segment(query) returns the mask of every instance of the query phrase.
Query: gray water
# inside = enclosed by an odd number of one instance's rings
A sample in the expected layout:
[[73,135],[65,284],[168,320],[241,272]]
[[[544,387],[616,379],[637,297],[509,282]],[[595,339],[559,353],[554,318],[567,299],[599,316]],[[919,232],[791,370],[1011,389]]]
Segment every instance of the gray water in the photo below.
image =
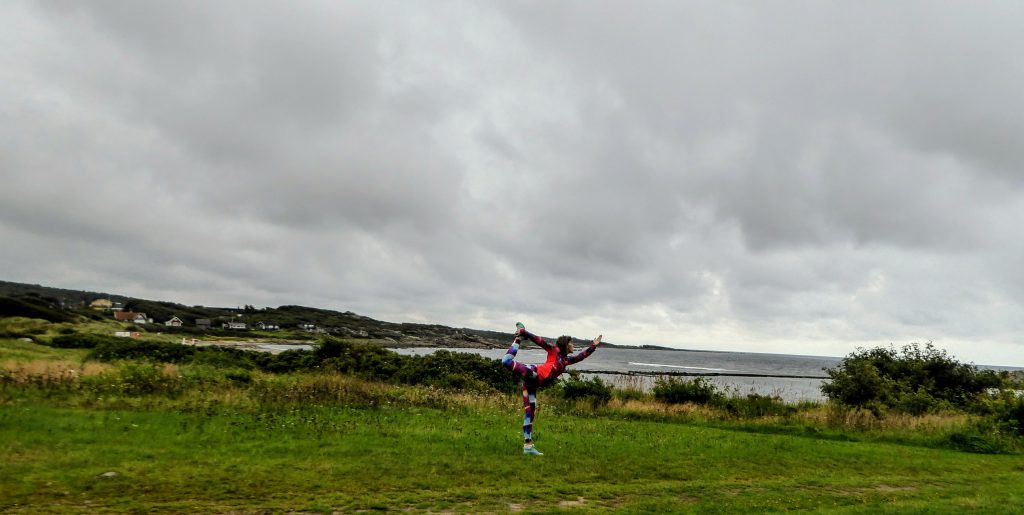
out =
[[[571,366],[569,370],[578,370],[588,376],[596,376],[617,385],[636,385],[642,388],[649,388],[658,374],[684,373],[723,374],[706,378],[728,392],[744,395],[750,393],[778,396],[789,402],[825,400],[820,389],[826,375],[823,368],[836,366],[842,358],[809,356],[732,352],[672,350],[631,349],[602,347],[584,361]],[[546,351],[528,348],[519,351],[516,360],[528,364],[540,364],[546,359]],[[448,351],[474,353],[488,358],[499,359],[506,353],[505,349],[443,349]],[[425,355],[442,349],[432,348],[402,348],[395,351],[405,355]],[[726,374],[752,374],[768,376],[818,376],[816,378],[768,377],[745,377]],[[636,376],[625,376],[617,374],[599,374],[594,371],[644,374]]]

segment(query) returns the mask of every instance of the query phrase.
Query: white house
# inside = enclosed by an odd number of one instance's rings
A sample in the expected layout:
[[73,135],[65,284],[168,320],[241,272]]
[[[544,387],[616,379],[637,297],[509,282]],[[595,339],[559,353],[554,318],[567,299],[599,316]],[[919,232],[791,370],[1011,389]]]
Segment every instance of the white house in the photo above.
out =
[[222,327],[226,329],[239,330],[245,330],[247,325],[243,322],[229,321],[230,322],[222,323]]
[[171,316],[173,317],[165,322],[165,326],[172,327],[180,327],[183,325],[182,320],[175,316]]

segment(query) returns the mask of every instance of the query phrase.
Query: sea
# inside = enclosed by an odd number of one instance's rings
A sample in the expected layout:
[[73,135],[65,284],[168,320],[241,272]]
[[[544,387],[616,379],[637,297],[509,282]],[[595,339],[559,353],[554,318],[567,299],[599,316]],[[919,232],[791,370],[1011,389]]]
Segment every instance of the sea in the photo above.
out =
[[[658,377],[674,375],[702,375],[728,393],[743,395],[754,393],[779,397],[789,402],[825,400],[820,388],[827,377],[824,369],[838,365],[842,358],[814,356],[712,351],[601,347],[585,360],[569,367],[569,370],[578,370],[586,377],[598,377],[614,385],[627,386],[649,389]],[[545,350],[528,348],[519,350],[516,360],[528,364],[542,364],[546,358]],[[473,349],[445,348],[450,351],[474,353],[488,358],[499,359],[506,353],[505,349]],[[405,355],[422,355],[436,352],[440,348],[401,348],[393,350]]]

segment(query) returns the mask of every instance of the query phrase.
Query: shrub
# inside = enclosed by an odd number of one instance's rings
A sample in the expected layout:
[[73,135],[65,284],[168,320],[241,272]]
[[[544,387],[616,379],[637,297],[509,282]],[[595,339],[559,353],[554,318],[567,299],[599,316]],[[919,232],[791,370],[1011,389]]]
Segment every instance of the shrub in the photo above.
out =
[[606,406],[611,399],[613,392],[613,387],[605,383],[599,378],[583,379],[580,372],[574,370],[568,372],[568,377],[563,377],[560,382],[563,397],[568,400],[586,400],[595,406]]
[[1018,435],[1024,436],[1024,398],[1019,391],[1009,390],[995,393],[984,399],[978,406],[977,411],[983,414],[1001,430]]
[[948,401],[936,398],[927,392],[925,388],[919,387],[916,391],[903,393],[896,396],[893,400],[892,404],[895,409],[902,412],[917,416],[930,412],[951,408],[952,406]]
[[1008,429],[1015,432],[1019,435],[1024,436],[1024,397],[1016,396],[1015,398],[1006,400],[1000,407],[993,417],[998,423],[1002,424]]
[[317,368],[320,364],[315,355],[312,351],[302,350],[288,350],[275,355],[266,353],[259,363],[260,368],[273,373],[287,373],[312,369]]
[[461,389],[495,389],[503,391],[513,391],[518,384],[518,379],[503,366],[499,360],[486,358],[475,354],[440,350],[428,355],[416,357],[409,357],[404,360],[400,369],[395,373],[394,380],[398,382]]
[[100,342],[86,355],[86,359],[92,359],[102,361],[110,361],[128,359],[143,359],[157,362],[174,363],[180,363],[193,356],[197,348],[173,343],[168,343],[153,341],[139,340],[128,338],[112,338],[111,340]]
[[264,361],[261,358],[264,354],[231,347],[206,346],[208,347],[196,347],[190,363],[203,365],[207,365],[220,368],[234,368],[251,369],[256,367],[258,362]]
[[714,383],[703,377],[697,377],[691,380],[674,377],[656,379],[652,392],[657,400],[668,403],[676,404],[690,402],[698,404],[706,404],[723,401],[724,396]]
[[324,368],[367,379],[382,380],[390,380],[402,367],[404,361],[403,357],[392,351],[378,345],[367,343],[354,343],[334,338],[324,338],[314,352],[316,359],[320,360]]
[[57,348],[84,348],[91,349],[105,343],[118,344],[123,343],[126,339],[118,337],[105,335],[91,334],[82,334],[74,333],[72,334],[63,334],[53,338],[48,345]]
[[84,376],[81,381],[84,387],[98,393],[116,393],[131,396],[136,396],[159,393],[169,395],[178,395],[182,390],[182,381],[175,370],[166,371],[163,367],[150,363],[138,363],[126,362],[119,365],[117,369],[110,372],[94,376]]
[[870,408],[874,411],[890,408],[917,414],[944,409],[953,406],[963,408],[971,406],[986,389],[997,387],[1003,382],[995,372],[978,370],[975,366],[960,363],[929,343],[923,346],[913,343],[898,350],[891,348],[859,349],[842,360],[837,367],[824,369],[831,379],[822,386],[822,391],[829,399],[849,406]]

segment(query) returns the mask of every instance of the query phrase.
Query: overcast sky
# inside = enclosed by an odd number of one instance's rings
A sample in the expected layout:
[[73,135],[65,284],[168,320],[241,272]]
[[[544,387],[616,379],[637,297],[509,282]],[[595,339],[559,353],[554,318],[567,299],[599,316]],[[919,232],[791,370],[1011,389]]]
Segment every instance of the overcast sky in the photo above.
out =
[[0,13],[0,279],[210,306],[298,304],[365,314],[373,318],[509,331],[518,319],[543,335],[597,336],[621,344],[842,356],[859,347],[931,341],[964,362],[1024,366],[1024,42],[1024,4],[1017,2],[637,2],[129,1],[51,2],[4,0]]

